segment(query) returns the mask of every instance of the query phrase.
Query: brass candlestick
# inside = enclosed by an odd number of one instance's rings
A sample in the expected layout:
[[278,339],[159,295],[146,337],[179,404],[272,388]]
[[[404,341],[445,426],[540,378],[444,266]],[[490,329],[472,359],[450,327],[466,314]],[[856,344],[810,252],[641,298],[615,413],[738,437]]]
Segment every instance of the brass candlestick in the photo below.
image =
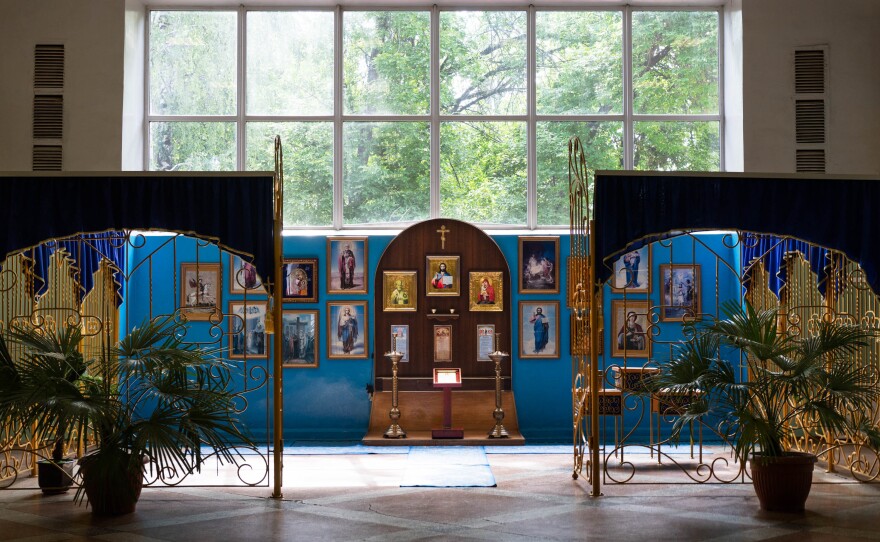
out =
[[406,438],[406,432],[402,429],[398,423],[400,416],[400,411],[398,407],[398,364],[403,355],[402,353],[397,351],[396,344],[396,336],[392,346],[393,350],[384,355],[392,361],[392,407],[389,412],[389,417],[391,420],[391,424],[384,434],[384,438]]
[[501,334],[495,334],[495,350],[488,355],[495,363],[495,408],[493,415],[496,422],[494,428],[488,433],[488,438],[508,438],[509,434],[502,424],[502,421],[505,415],[502,405],[501,384],[501,362],[510,355],[498,349],[498,337]]

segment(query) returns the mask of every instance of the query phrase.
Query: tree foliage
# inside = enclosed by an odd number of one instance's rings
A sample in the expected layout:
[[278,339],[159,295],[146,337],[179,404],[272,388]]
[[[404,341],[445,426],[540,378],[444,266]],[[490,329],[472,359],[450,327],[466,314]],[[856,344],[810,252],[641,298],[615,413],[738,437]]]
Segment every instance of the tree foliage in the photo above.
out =
[[[249,120],[246,131],[246,168],[271,169],[273,135],[281,134],[285,149],[285,223],[290,226],[329,225],[332,220],[333,159],[341,160],[345,224],[412,222],[429,217],[431,156],[430,11],[343,11],[342,148],[333,150],[333,12],[247,12],[246,114],[288,118]],[[539,225],[568,224],[568,140],[575,135],[581,137],[591,169],[621,169],[625,150],[622,11],[537,11],[535,43],[537,123],[533,135],[527,133],[527,23],[525,11],[445,11],[440,12],[439,59],[439,157],[441,215],[482,223],[524,225],[526,217],[528,139],[535,139]],[[633,114],[700,115],[718,113],[718,13],[714,11],[632,11]],[[235,115],[235,13],[158,11],[151,14],[150,72],[152,113],[165,115]],[[633,163],[637,170],[714,170],[720,167],[719,122],[635,118],[632,128]],[[235,169],[235,123],[207,122],[155,122],[151,127],[151,169]],[[615,116],[607,120],[564,118],[575,115]]]

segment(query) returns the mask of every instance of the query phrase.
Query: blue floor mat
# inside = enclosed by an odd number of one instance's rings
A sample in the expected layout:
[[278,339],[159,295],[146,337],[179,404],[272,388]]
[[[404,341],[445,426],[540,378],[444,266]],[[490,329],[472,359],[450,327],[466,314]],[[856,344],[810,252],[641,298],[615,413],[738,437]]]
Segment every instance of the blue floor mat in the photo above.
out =
[[401,487],[495,487],[496,483],[483,447],[474,446],[448,447],[431,446],[427,447],[412,447],[407,457],[407,462]]

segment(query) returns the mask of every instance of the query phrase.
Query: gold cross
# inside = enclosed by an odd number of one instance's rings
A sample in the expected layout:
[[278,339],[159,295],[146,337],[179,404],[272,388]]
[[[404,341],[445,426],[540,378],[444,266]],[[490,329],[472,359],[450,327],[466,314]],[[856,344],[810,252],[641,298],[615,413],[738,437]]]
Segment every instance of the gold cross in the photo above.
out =
[[446,229],[445,225],[442,225],[440,229],[436,230],[437,232],[441,234],[441,248],[445,250],[445,234],[449,232],[451,232],[451,230]]

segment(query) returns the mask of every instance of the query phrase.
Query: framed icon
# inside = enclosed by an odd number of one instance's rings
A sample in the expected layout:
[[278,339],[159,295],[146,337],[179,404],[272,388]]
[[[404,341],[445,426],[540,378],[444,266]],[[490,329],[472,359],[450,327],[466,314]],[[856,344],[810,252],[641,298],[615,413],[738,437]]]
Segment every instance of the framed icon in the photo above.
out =
[[520,236],[519,241],[519,260],[520,280],[519,293],[525,294],[532,293],[559,293],[559,274],[558,270],[559,250],[559,236],[540,237],[536,236]]
[[284,368],[318,367],[318,310],[283,310],[282,315],[282,363]]
[[559,301],[519,301],[519,322],[520,358],[559,358]]
[[282,259],[283,302],[304,303],[318,302],[318,258],[306,258],[302,259]]
[[503,276],[503,272],[499,271],[488,271],[484,272],[469,272],[469,307],[470,311],[503,311],[504,291]]
[[368,339],[367,302],[363,301],[341,301],[327,303],[328,325],[327,331],[328,353],[328,358],[368,358]]
[[651,256],[650,245],[645,245],[639,248],[629,251],[617,259],[613,265],[613,275],[610,281],[612,291],[617,292],[625,291],[629,294],[638,293],[649,293],[651,289]]
[[235,294],[266,293],[261,277],[257,274],[255,266],[249,262],[234,254],[230,254],[230,293]]
[[383,271],[383,311],[389,312],[400,311],[408,311],[412,312],[417,310],[417,288],[416,284],[417,276],[417,271]]
[[694,320],[701,311],[700,296],[700,264],[661,264],[659,267],[661,280],[660,285],[662,293],[662,305],[660,316],[662,321],[677,321]]
[[368,253],[368,237],[328,237],[327,242],[327,289],[329,294],[356,293],[367,293],[367,280],[366,265]]
[[459,256],[426,256],[426,296],[460,296]]
[[434,339],[434,362],[452,362],[452,325],[434,325],[433,335]]
[[612,329],[614,334],[612,338],[612,356],[617,357],[642,358],[649,358],[651,351],[651,341],[648,333],[649,327],[649,302],[645,300],[640,301],[616,299],[612,301]]
[[229,358],[234,359],[257,358],[268,358],[268,349],[265,322],[268,302],[264,301],[229,301]]
[[220,308],[221,299],[222,267],[220,263],[210,263],[193,262],[189,263],[181,263],[180,282],[180,312],[189,320],[196,320],[201,321],[211,319],[213,314],[218,320],[222,312]]
[[391,349],[400,352],[402,355],[400,362],[409,362],[409,358],[408,354],[409,350],[409,325],[403,325],[391,324]]

